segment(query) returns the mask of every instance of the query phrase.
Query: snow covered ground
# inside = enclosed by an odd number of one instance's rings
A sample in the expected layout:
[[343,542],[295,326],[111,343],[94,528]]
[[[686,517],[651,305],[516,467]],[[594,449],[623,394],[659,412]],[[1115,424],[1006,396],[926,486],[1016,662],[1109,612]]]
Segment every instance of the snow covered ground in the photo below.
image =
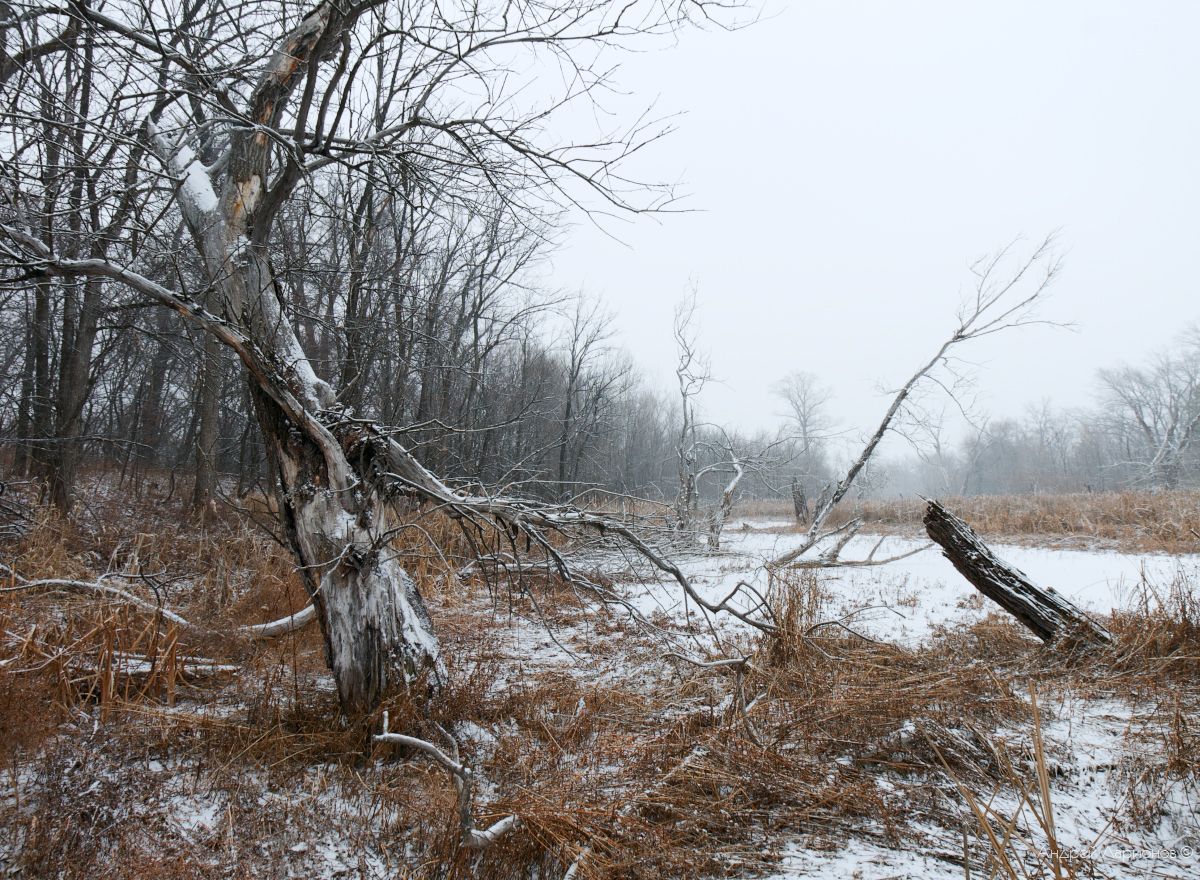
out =
[[[1084,864],[1093,877],[1200,878],[1200,793],[1188,782],[1166,780],[1139,795],[1155,800],[1151,810],[1158,820],[1137,828],[1127,820],[1130,799],[1139,796],[1138,781],[1130,775],[1154,764],[1162,744],[1137,735],[1139,708],[1116,700],[1072,700],[1041,706],[1051,719],[1041,731],[1047,754],[1053,756],[1052,800],[1058,843],[1068,864]],[[896,556],[924,547],[912,556],[881,566],[821,570],[820,577],[829,599],[826,617],[844,617],[856,630],[882,640],[913,647],[930,637],[935,627],[969,625],[998,610],[961,577],[935,546],[911,538],[888,536],[875,552],[876,559]],[[1200,557],[1039,548],[993,543],[992,550],[1043,586],[1051,586],[1093,614],[1104,615],[1115,609],[1155,605],[1177,579],[1196,576]],[[771,880],[854,877],[869,880],[889,878],[962,878],[964,868],[923,851],[892,849],[875,835],[867,834],[825,851],[794,842],[783,846],[783,858]],[[722,555],[683,559],[681,567],[702,595],[714,601],[725,597],[741,582],[764,583],[763,563],[798,545],[802,535],[780,531],[785,521],[736,520],[724,535]],[[1029,876],[1047,876],[1051,848],[1027,805],[998,791],[992,804],[999,814],[1020,817]],[[634,587],[636,605],[644,612],[683,613],[684,603],[677,586],[669,583]],[[881,539],[879,535],[859,535],[841,553],[844,560],[864,559]],[[1031,730],[996,731],[998,737],[1028,742]],[[721,626],[737,628],[742,625],[725,616]],[[953,851],[942,838],[934,848]]]
[[[613,724],[610,741],[622,744],[586,773],[588,792],[612,791],[612,803],[623,808],[653,790],[670,763],[638,777],[625,773],[640,746],[730,694],[727,680],[664,658],[666,649],[613,610],[565,601],[542,619],[516,601],[476,586],[470,595],[457,594],[441,611],[449,634],[454,619],[461,633],[496,670],[487,692],[535,693],[537,683],[569,678],[562,691],[580,695],[537,716],[555,735],[575,724],[609,735],[598,719],[619,709],[633,695],[655,698],[664,687],[676,696],[627,725]],[[1172,733],[1161,701],[1136,702],[1092,687],[1085,693],[1047,687],[1040,696],[1056,838],[1075,876],[1113,878],[1200,878],[1200,806],[1196,775],[1166,770],[1164,737]],[[216,864],[247,809],[272,816],[302,811],[308,824],[285,822],[264,832],[257,851],[246,845],[236,859],[258,858],[287,877],[395,877],[409,858],[408,811],[376,795],[386,772],[400,790],[419,772],[442,779],[425,765],[370,764],[348,777],[331,764],[311,766],[297,778],[275,778],[262,769],[234,768],[239,784],[213,787],[211,775],[191,771],[186,758],[155,756],[132,769],[113,756],[113,784],[133,779],[152,795],[138,807],[175,851]],[[941,627],[969,625],[997,612],[933,548],[907,537],[887,537],[874,555],[881,558],[920,551],[885,566],[817,570],[825,619],[842,618],[859,633],[910,648],[927,643]],[[737,841],[757,867],[755,848],[778,856],[768,875],[772,880],[917,878],[955,880],[964,876],[962,830],[909,817],[901,846],[880,824],[850,816],[829,832],[804,827],[802,821],[764,822],[753,843]],[[1200,583],[1200,557],[1036,548],[994,544],[996,554],[1098,615],[1155,601],[1183,578]],[[697,589],[713,601],[724,599],[741,581],[764,588],[764,563],[802,540],[784,520],[734,521],[725,532],[722,553],[673,557]],[[513,720],[482,717],[456,725],[453,731],[482,772],[478,810],[513,793],[494,759],[498,751],[553,763]],[[1012,824],[1012,852],[1022,860],[1019,876],[1048,877],[1050,843],[1036,817],[1011,784],[974,781],[976,796]],[[860,781],[903,799],[926,784],[950,788],[942,803],[958,804],[976,868],[981,856],[981,830],[945,776],[931,782],[926,768],[897,775],[880,762],[855,764],[856,753],[835,758]],[[592,560],[614,576],[614,587],[650,620],[680,624],[687,609],[678,583],[648,575],[630,581],[623,557]],[[987,724],[986,737],[1023,759],[1022,778],[1028,781],[1034,716],[1017,702],[1016,723]],[[202,711],[233,723],[244,715],[245,705],[216,700]],[[879,536],[859,536],[844,549],[843,559],[862,559],[875,547]],[[750,628],[725,614],[717,628],[748,646]],[[1178,722],[1185,737],[1198,723],[1189,710]],[[729,863],[728,876],[751,878],[757,875]],[[1011,673],[1020,700],[1024,668]],[[565,765],[582,761],[578,752],[563,751]],[[105,794],[83,785],[81,801]],[[0,807],[7,805],[6,779],[0,779]],[[539,783],[548,776],[541,766],[528,775]],[[6,849],[0,838],[0,874],[4,873]],[[157,709],[168,720],[174,709]]]
[[[1158,789],[1160,818],[1152,828],[1134,828],[1124,816],[1131,792],[1128,769],[1144,766],[1137,752],[1146,746],[1130,739],[1131,713],[1125,704],[1075,701],[1052,708],[1055,720],[1043,728],[1042,737],[1053,756],[1052,808],[1059,851],[1072,876],[1111,878],[1166,878],[1188,880],[1200,876],[1200,829],[1196,826],[1200,808],[1196,790],[1178,781]],[[768,875],[769,880],[810,880],[918,878],[922,880],[962,880],[964,868],[925,849],[894,849],[872,836],[853,838],[830,850],[814,849],[795,843],[785,847],[779,868]],[[1024,855],[1023,865],[1013,861],[1017,876],[1052,877],[1051,844],[1031,808],[1007,792],[997,792],[989,801],[998,816],[1017,816],[1020,842],[1013,848]],[[955,857],[943,836],[932,848]],[[931,829],[931,841],[938,840],[937,829]]]
[[[841,553],[844,560],[865,559],[882,539],[874,557],[878,559],[898,556],[922,547],[915,555],[881,566],[839,568],[822,571],[823,586],[834,598],[831,616],[851,615],[854,627],[873,636],[912,646],[927,639],[933,626],[972,623],[995,611],[929,542],[911,538],[868,534],[855,537]],[[1153,607],[1155,592],[1163,593],[1176,578],[1198,572],[1200,556],[1171,556],[1163,554],[1128,554],[1105,550],[1074,550],[991,544],[992,550],[1042,586],[1052,587],[1085,609],[1100,615],[1144,601],[1147,589]],[[737,520],[725,531],[722,556],[696,556],[682,560],[681,568],[707,599],[718,600],[732,592],[740,581],[762,580],[763,563],[799,545],[802,534],[777,532],[783,521]],[[658,608],[674,615],[683,613],[683,599],[671,585],[651,585],[636,593],[639,608],[649,614]]]
[[[1167,780],[1139,788],[1137,776],[1161,761],[1161,743],[1140,734],[1138,707],[1119,700],[1074,697],[1044,700],[1043,742],[1052,768],[1052,801],[1058,843],[1069,865],[1081,866],[1079,875],[1112,878],[1200,878],[1200,836],[1195,789],[1189,783]],[[911,648],[928,639],[937,627],[970,624],[996,612],[932,546],[911,556],[883,566],[820,570],[818,575],[827,598],[826,617],[845,617],[857,631]],[[509,670],[500,682],[516,681],[527,675],[563,672],[598,686],[635,679],[650,694],[661,671],[661,653],[615,634],[605,635],[591,617],[547,627],[543,621],[514,616],[496,634],[492,644]],[[1098,616],[1164,594],[1176,577],[1196,573],[1200,558],[993,545],[993,550],[1041,584],[1053,587]],[[880,830],[864,826],[860,834],[815,846],[811,837],[784,833],[769,846],[781,855],[771,880],[914,878],[956,880],[963,876],[959,835],[936,827],[910,829],[925,837],[926,845],[894,849]],[[721,600],[741,582],[765,584],[764,563],[801,541],[784,520],[735,521],[724,535],[723,552],[675,558],[695,587],[711,600]],[[1049,876],[1050,845],[1029,806],[999,786],[994,792],[981,792],[999,816],[1016,817],[1014,852],[1022,852],[1027,877]],[[617,586],[647,618],[682,620],[686,606],[679,586],[672,581],[649,578]],[[1030,724],[990,732],[995,739],[1029,751],[1033,728]],[[893,557],[926,545],[914,539],[887,536],[875,557]],[[880,539],[866,534],[853,540],[842,553],[848,561],[865,557]],[[1131,797],[1152,799],[1150,822],[1132,823],[1128,818]],[[723,632],[748,634],[748,627],[725,614],[716,623]],[[978,844],[979,831],[964,808],[964,825]],[[624,558],[611,561],[614,571],[625,564]],[[889,785],[886,772],[878,784]]]

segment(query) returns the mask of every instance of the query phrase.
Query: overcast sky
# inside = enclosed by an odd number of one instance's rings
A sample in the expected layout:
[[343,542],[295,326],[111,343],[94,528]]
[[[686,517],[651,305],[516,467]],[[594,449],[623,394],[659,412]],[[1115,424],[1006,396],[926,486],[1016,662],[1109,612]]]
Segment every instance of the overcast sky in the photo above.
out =
[[625,58],[617,80],[641,102],[682,113],[675,133],[639,161],[639,174],[681,182],[693,213],[609,225],[620,243],[585,224],[575,226],[553,259],[555,285],[601,297],[616,314],[617,336],[654,383],[667,387],[674,361],[670,338],[672,309],[692,280],[699,286],[702,344],[723,384],[709,387],[701,404],[710,420],[749,429],[775,425],[780,408],[770,386],[791,369],[814,371],[836,389],[835,414],[852,430],[877,423],[885,403],[878,390],[901,383],[952,328],[955,310],[970,283],[969,262],[1022,234],[1033,242],[1058,228],[1066,266],[1042,315],[1078,324],[1076,331],[1031,328],[976,348],[985,405],[995,415],[1015,414],[1044,398],[1063,406],[1091,403],[1096,368],[1142,357],[1200,316],[1195,265],[1200,236],[1200,2],[1022,2],[867,2],[808,0],[766,5],[772,17],[739,32],[686,32],[676,48]]

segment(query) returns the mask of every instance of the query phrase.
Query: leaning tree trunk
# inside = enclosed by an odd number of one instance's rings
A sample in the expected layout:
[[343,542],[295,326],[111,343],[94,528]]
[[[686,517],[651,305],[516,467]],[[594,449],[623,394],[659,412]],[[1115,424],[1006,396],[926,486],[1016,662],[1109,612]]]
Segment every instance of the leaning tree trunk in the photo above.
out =
[[[353,420],[342,420],[333,388],[316,375],[283,308],[264,246],[239,247],[237,239],[230,241],[229,225],[212,228],[202,239],[209,250],[225,258],[221,287],[226,317],[243,332],[267,363],[251,368],[252,397],[278,490],[282,522],[310,596],[319,612],[327,656],[343,707],[350,713],[373,710],[389,689],[413,682],[424,670],[432,670],[434,687],[441,678],[438,641],[417,586],[396,558],[388,537],[394,524],[388,495],[366,469],[363,456],[347,453],[358,439],[352,432]],[[254,206],[242,193],[226,191],[222,201],[236,199],[248,209]]]
[[[145,277],[100,259],[74,260],[57,258],[39,239],[5,225],[2,234],[38,255],[48,275],[113,278],[198,322],[237,353],[247,371],[280,496],[282,521],[323,628],[328,658],[343,707],[353,713],[373,710],[390,687],[411,681],[431,668],[435,687],[443,677],[436,637],[416,586],[390,550],[390,500],[416,482],[433,480],[395,441],[380,434],[378,446],[391,448],[395,458],[380,465],[362,453],[362,423],[338,409],[332,389],[313,372],[282,309],[262,250],[249,254],[239,265],[227,260],[220,281],[227,317],[219,317]],[[438,496],[449,498],[449,489],[434,485]]]
[[232,129],[226,162],[214,172],[204,165],[189,142],[171,142],[150,125],[150,138],[177,181],[179,202],[219,301],[219,322],[207,321],[207,329],[236,351],[249,372],[256,413],[279,495],[282,523],[307,588],[318,611],[328,658],[343,708],[350,712],[371,711],[390,688],[411,682],[424,670],[432,668],[435,682],[441,677],[438,643],[419,591],[390,548],[390,498],[359,470],[347,451],[353,441],[340,419],[335,392],[315,372],[282,305],[282,298],[267,256],[274,211],[290,192],[286,179],[298,180],[296,167],[280,171],[272,185],[271,140],[265,133],[279,126],[298,85],[310,77],[311,68],[336,49],[356,17],[369,7],[346,7],[328,0],[318,3],[279,44],[249,97],[246,118],[254,124]]
[[[396,558],[385,536],[391,521],[385,502],[355,471],[340,446],[353,440],[340,437],[337,447],[321,447],[298,432],[295,422],[257,386],[253,395],[271,466],[277,479],[281,516],[287,537],[296,554],[307,589],[319,613],[329,663],[343,707],[350,712],[372,711],[389,689],[412,682],[424,671],[432,672],[431,686],[438,686],[442,675],[437,640],[418,587]],[[342,474],[352,475],[348,485]]]
[[1042,640],[1049,643],[1066,634],[1089,642],[1108,643],[1112,637],[1106,629],[1094,621],[1080,609],[1052,588],[1040,589],[1021,571],[998,558],[979,538],[970,526],[934,500],[928,500],[924,522],[929,537],[943,549],[943,554],[972,585],[1011,614]]
[[[263,182],[270,178],[270,141],[257,127],[248,126],[231,134],[229,162],[215,180],[190,146],[173,144],[151,129],[157,150],[178,180],[187,182],[177,188],[181,207],[211,280],[223,323],[209,322],[207,328],[235,350],[249,371],[255,408],[279,496],[282,524],[319,617],[329,663],[344,710],[362,713],[374,709],[389,689],[411,682],[427,668],[440,678],[438,642],[417,587],[397,559],[387,538],[392,524],[387,499],[357,472],[340,438],[334,435],[336,395],[316,374],[282,306],[282,299],[267,257],[271,212]],[[349,19],[335,3],[321,3],[284,39],[251,94],[248,116],[266,131],[278,124],[291,94],[311,63],[339,41]]]
[[329,663],[343,708],[352,713],[372,711],[389,689],[408,684],[428,669],[435,687],[442,676],[437,639],[418,588],[396,557],[388,537],[394,524],[388,495],[367,470],[362,456],[348,454],[357,438],[352,432],[353,420],[341,420],[332,388],[316,375],[282,307],[264,248],[252,248],[236,262],[228,261],[221,288],[226,313],[256,349],[242,357],[250,368],[252,396],[278,492],[282,522],[307,589],[319,613]]

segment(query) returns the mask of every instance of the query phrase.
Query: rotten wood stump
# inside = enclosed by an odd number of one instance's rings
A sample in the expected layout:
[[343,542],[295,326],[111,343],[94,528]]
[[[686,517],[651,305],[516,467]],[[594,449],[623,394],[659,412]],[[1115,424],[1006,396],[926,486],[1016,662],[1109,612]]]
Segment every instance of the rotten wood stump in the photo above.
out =
[[969,525],[934,500],[927,499],[927,509],[923,521],[930,538],[942,548],[943,554],[968,581],[987,597],[1002,607],[1047,644],[1067,633],[1086,642],[1106,644],[1112,641],[1110,633],[1071,602],[1051,588],[1040,588],[1018,569],[998,558],[983,542]]

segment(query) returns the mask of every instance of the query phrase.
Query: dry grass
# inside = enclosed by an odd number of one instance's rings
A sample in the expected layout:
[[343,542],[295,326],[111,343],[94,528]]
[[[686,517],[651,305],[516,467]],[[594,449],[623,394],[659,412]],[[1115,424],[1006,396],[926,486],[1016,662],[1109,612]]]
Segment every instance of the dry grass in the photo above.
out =
[[[556,877],[587,846],[582,877],[628,878],[735,875],[770,867],[786,838],[823,850],[863,837],[972,866],[981,877],[1037,842],[998,837],[999,851],[979,824],[965,851],[959,839],[967,811],[964,788],[986,803],[991,792],[1028,790],[1039,801],[1039,781],[1061,756],[1047,755],[1030,714],[1028,683],[1035,681],[1045,709],[1068,695],[1140,707],[1130,732],[1150,757],[1121,769],[1129,793],[1122,820],[1143,827],[1162,814],[1164,786],[1183,780],[1200,785],[1200,599],[1186,576],[1108,621],[1115,646],[1090,656],[1046,648],[1000,617],[940,633],[918,649],[875,643],[822,621],[828,598],[818,577],[797,574],[772,585],[785,624],[779,634],[752,645],[748,717],[737,711],[730,678],[669,663],[655,640],[548,578],[532,578],[519,588],[479,576],[450,591],[448,574],[471,549],[453,524],[416,512],[400,548],[431,604],[449,661],[449,684],[428,704],[398,693],[387,705],[394,729],[437,741],[437,724],[456,730],[464,755],[486,781],[475,813],[481,824],[515,811],[524,828],[481,855],[458,846],[454,793],[444,773],[420,756],[370,741],[378,719],[340,717],[315,629],[257,646],[227,635],[182,635],[126,608],[84,599],[0,594],[0,824],[22,848],[0,852],[27,877],[236,877],[331,874],[330,857],[344,863],[344,875],[437,878]],[[122,500],[69,524],[46,518],[4,554],[26,576],[92,577],[104,570],[141,571],[163,588],[168,606],[221,628],[293,611],[304,598],[287,555],[262,534],[223,514],[198,531],[174,507]],[[186,659],[198,655],[240,665],[237,676],[199,678],[186,674]],[[540,659],[532,647],[547,640],[541,621],[580,657],[577,664]],[[133,654],[157,658],[153,674],[122,672],[119,658]]]
[[[1181,490],[1166,492],[1113,492],[992,496],[938,497],[946,506],[989,538],[1063,545],[1104,545],[1130,552],[1200,553],[1200,491]],[[858,515],[864,518],[870,531],[920,532],[925,503],[918,497],[893,500],[844,501],[835,511],[829,524],[836,525]],[[740,515],[791,519],[791,505],[778,501],[749,501],[737,508]]]
[[[1200,551],[1200,491],[1151,492],[1118,492],[1051,495],[985,496],[944,499],[947,505],[982,534],[1005,536],[1055,536],[1109,542],[1127,550],[1178,553],[1190,553]],[[871,520],[894,525],[919,525],[924,505],[917,499],[905,502],[868,502],[862,512]]]

